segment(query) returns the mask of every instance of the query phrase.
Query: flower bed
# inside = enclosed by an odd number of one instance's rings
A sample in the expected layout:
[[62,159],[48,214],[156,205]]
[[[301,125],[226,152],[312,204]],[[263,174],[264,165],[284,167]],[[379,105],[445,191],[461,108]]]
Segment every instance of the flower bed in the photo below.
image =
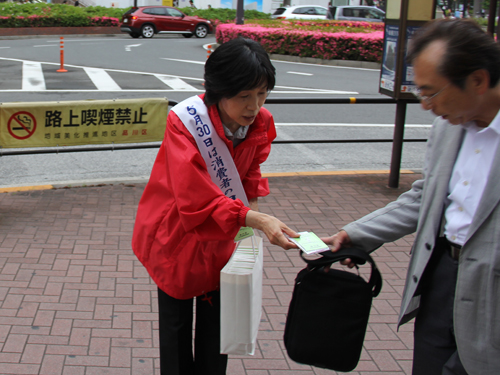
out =
[[[383,31],[359,32],[331,32],[316,30],[301,30],[286,24],[280,27],[265,27],[254,24],[239,25],[233,24],[219,24],[216,29],[216,38],[218,43],[223,43],[240,36],[258,41],[269,53],[325,59],[329,60],[333,59],[377,62],[381,61],[383,42]],[[356,24],[368,24],[365,22],[360,22]],[[333,27],[331,22],[328,27]],[[355,27],[363,27],[359,25]]]

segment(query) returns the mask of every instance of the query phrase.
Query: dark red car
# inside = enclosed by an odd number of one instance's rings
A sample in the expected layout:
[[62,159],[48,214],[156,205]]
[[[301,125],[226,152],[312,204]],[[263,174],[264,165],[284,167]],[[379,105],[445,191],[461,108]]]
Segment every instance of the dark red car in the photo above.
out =
[[199,38],[203,38],[214,31],[210,21],[196,16],[187,16],[176,8],[165,6],[143,6],[129,9],[123,16],[120,30],[127,33],[134,38],[141,36],[145,38],[151,38],[158,33],[172,33],[181,34],[188,39],[194,35]]

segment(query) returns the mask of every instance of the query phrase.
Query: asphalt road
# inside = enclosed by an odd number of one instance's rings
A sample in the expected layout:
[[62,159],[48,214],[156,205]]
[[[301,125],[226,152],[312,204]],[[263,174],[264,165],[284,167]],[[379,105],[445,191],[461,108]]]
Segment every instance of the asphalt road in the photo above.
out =
[[[60,39],[55,37],[0,40],[0,102],[25,102],[100,99],[165,97],[178,101],[203,91],[203,65],[208,55],[204,45],[216,42],[213,36],[201,39],[172,36],[156,36],[151,39],[133,39],[125,35],[111,37],[64,37],[64,63],[67,73],[55,72],[60,66]],[[140,150],[9,156],[0,157],[0,187],[48,184],[75,184],[148,179],[157,149]],[[265,105],[274,115],[278,130],[278,139],[290,140],[305,139],[392,139],[395,113],[395,105],[368,104],[364,105],[274,105]],[[392,143],[333,143],[329,144],[297,144],[275,145],[269,159],[263,166],[263,172],[326,171],[349,170],[389,170]],[[379,70],[359,69],[273,61],[277,71],[277,85],[270,97],[382,97],[378,92]],[[422,111],[418,105],[408,105],[406,121],[405,137],[426,139],[433,119],[432,114]],[[401,168],[419,170],[422,166],[425,143],[405,143]],[[97,74],[98,79],[91,80],[91,74]],[[30,69],[38,74],[30,77]]]

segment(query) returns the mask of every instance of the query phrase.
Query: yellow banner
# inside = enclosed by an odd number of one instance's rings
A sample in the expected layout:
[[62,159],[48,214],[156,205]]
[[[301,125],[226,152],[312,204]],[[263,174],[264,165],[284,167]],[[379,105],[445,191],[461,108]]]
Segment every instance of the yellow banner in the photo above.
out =
[[162,5],[164,6],[168,6],[172,7],[174,6],[173,4],[173,0],[162,0]]
[[0,147],[9,148],[44,147],[121,143],[135,143],[159,141],[163,140],[168,112],[168,99],[164,98],[146,99],[95,100],[58,102],[6,103],[0,105]]

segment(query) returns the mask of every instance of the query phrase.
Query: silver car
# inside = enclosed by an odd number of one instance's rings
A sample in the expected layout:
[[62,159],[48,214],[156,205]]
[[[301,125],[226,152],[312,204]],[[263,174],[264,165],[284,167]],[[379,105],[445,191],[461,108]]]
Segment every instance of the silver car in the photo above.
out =
[[277,8],[275,12],[272,14],[271,18],[274,19],[321,19],[325,20],[327,17],[328,9],[322,6],[316,5],[299,5],[301,6],[283,7]]
[[385,18],[385,12],[377,7],[371,6],[333,6],[329,8],[328,19],[339,20],[360,21],[371,22],[384,22]]

